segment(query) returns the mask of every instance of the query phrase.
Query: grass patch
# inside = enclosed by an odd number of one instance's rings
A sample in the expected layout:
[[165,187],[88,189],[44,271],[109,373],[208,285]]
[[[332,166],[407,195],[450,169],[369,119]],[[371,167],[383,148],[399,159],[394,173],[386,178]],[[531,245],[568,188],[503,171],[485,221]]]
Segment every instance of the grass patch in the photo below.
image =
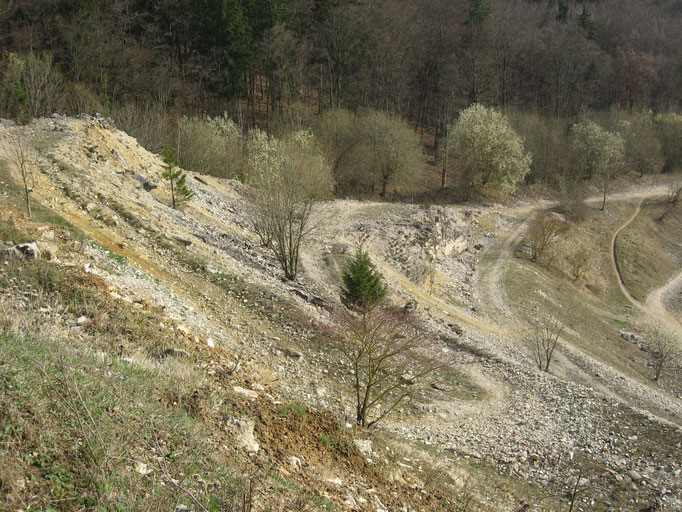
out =
[[11,242],[17,244],[24,243],[32,241],[31,238],[26,236],[17,228],[12,220],[8,220],[0,219],[0,241]]
[[276,410],[277,414],[288,417],[292,416],[300,418],[304,418],[308,414],[308,410],[303,404],[297,403],[290,403],[292,404],[283,405],[279,406]]
[[199,384],[197,376],[183,372],[181,378],[169,367],[142,367],[125,363],[115,358],[98,354],[55,338],[40,336],[35,333],[22,334],[3,332],[0,336],[0,457],[9,463],[1,469],[2,494],[11,501],[28,503],[33,510],[80,510],[96,506],[100,510],[173,510],[180,503],[191,505],[187,493],[170,483],[170,477],[190,492],[209,510],[224,509],[236,493],[229,483],[236,481],[211,438],[200,422],[181,407],[173,407],[158,398],[161,394],[188,395]]
[[662,286],[679,270],[682,263],[682,207],[678,206],[669,210],[669,205],[661,202],[652,202],[644,207],[633,223],[621,232],[616,242],[616,253],[623,280],[630,293],[640,301],[645,301],[647,296],[654,290]]
[[[81,230],[57,214],[51,209],[44,206],[33,197],[31,197],[32,220],[41,223],[48,223],[63,227],[69,230],[75,238],[81,241],[87,239],[87,235]],[[5,161],[0,160],[0,181],[5,183],[4,191],[6,195],[3,199],[3,201],[16,207],[22,211],[25,211],[25,199],[23,186],[16,182],[9,169]]]

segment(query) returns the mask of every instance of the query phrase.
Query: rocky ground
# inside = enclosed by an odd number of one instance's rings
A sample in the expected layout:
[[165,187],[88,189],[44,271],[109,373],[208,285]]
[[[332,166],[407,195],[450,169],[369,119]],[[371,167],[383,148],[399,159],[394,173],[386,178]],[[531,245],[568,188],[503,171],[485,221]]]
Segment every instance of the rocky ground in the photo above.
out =
[[[428,389],[384,424],[385,434],[406,439],[433,453],[453,469],[479,463],[489,464],[498,474],[559,492],[576,483],[594,489],[578,497],[582,511],[597,503],[602,509],[635,510],[656,504],[670,510],[682,508],[682,403],[679,394],[645,385],[576,350],[569,356],[586,377],[575,383],[536,371],[530,358],[517,344],[514,326],[498,319],[511,298],[494,289],[496,315],[492,315],[479,286],[488,278],[481,273],[493,261],[512,257],[502,242],[518,226],[515,215],[496,207],[436,207],[341,200],[320,207],[321,228],[302,254],[303,273],[296,283],[283,282],[277,263],[260,246],[248,220],[247,188],[242,184],[189,173],[194,199],[182,211],[171,208],[161,175],[161,161],[103,118],[42,118],[26,129],[0,122],[0,136],[21,132],[31,140],[33,159],[38,169],[34,198],[92,238],[96,243],[74,241],[75,251],[55,256],[65,265],[77,266],[105,281],[114,300],[160,312],[170,321],[161,328],[177,331],[205,351],[218,347],[226,359],[206,357],[201,363],[209,375],[229,364],[238,365],[243,376],[239,393],[252,400],[297,401],[333,412],[344,424],[352,417],[350,404],[338,390],[349,383],[336,357],[321,346],[314,325],[329,322],[338,299],[340,269],[357,244],[362,242],[388,283],[390,300],[399,305],[416,303],[418,317],[433,340],[434,348],[457,356],[451,379],[435,378]],[[337,495],[340,507],[362,510],[403,510],[372,498],[371,485],[347,470],[324,479]],[[306,462],[316,457],[301,446],[297,455],[311,475],[316,469]],[[399,476],[407,488],[419,489],[419,477]],[[41,238],[43,252],[55,251],[48,231]],[[534,508],[542,507],[544,496],[527,498]],[[512,509],[514,503],[498,501],[492,509]],[[478,491],[481,500],[503,498],[486,496],[484,480]],[[676,291],[665,295],[674,306]],[[248,443],[259,442],[257,429]]]

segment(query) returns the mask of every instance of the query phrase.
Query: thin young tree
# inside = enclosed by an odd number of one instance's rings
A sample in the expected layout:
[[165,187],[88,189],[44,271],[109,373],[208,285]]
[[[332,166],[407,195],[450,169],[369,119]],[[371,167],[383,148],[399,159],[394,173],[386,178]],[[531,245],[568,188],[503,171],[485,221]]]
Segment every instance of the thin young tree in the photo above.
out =
[[538,367],[541,371],[548,372],[552,361],[554,352],[558,344],[559,338],[564,329],[564,324],[557,318],[548,315],[544,315],[534,321],[534,332],[532,341],[533,347],[533,357]]
[[193,198],[194,192],[190,189],[186,183],[186,173],[178,166],[178,162],[175,150],[171,146],[167,145],[164,150],[164,170],[162,174],[163,178],[168,180],[171,194],[172,206],[175,210]]
[[321,200],[332,195],[333,183],[330,167],[317,147],[310,132],[300,131],[285,139],[274,138],[259,130],[252,130],[248,141],[249,161],[249,173],[246,180],[253,186],[252,205],[250,214],[252,224],[264,247],[270,250],[280,264],[287,280],[294,280],[298,272],[300,246],[318,226],[322,218],[314,207]]
[[6,158],[19,170],[21,177],[24,190],[25,204],[28,217],[32,218],[30,194],[35,189],[35,177],[33,167],[33,163],[29,156],[28,146],[26,138],[23,133],[17,133],[13,136],[9,137],[3,141],[2,146],[3,152]]
[[359,426],[372,428],[418,390],[427,376],[448,364],[446,358],[435,359],[431,354],[433,349],[416,326],[409,319],[409,314],[401,310],[377,307],[361,315],[346,311],[336,322],[336,328],[331,338],[349,369],[352,385],[356,414],[356,422]]

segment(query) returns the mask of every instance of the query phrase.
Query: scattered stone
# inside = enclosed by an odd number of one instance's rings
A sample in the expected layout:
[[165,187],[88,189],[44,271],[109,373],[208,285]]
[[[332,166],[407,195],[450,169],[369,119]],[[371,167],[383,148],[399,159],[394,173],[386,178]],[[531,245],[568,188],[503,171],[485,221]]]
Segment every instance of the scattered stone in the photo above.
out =
[[234,386],[233,389],[236,393],[240,394],[250,399],[255,399],[259,396],[258,392],[251,390],[246,389],[239,386]]
[[296,360],[299,360],[303,357],[301,353],[295,350],[287,348],[282,348],[282,351],[284,355],[288,358]]
[[641,481],[643,477],[635,470],[632,470],[628,471],[627,475],[632,481],[636,483]]
[[161,354],[161,358],[164,359],[169,357],[182,358],[189,358],[190,354],[186,351],[182,349],[172,348],[166,350]]
[[370,440],[357,439],[356,438],[355,443],[361,453],[366,456],[371,456],[372,454],[372,441]]
[[302,464],[300,459],[298,457],[292,456],[293,457],[289,457],[288,462],[289,460],[290,465],[294,471],[300,470],[302,468]]
[[238,418],[230,416],[223,418],[228,425],[236,434],[235,439],[236,445],[249,452],[256,453],[258,452],[260,448],[254,433],[255,423],[253,419],[247,418]]
[[459,336],[460,336],[463,334],[463,330],[460,325],[459,325],[455,323],[451,323],[447,324],[449,328]]
[[55,233],[53,230],[49,230],[42,233],[41,236],[44,240],[53,241],[54,241],[55,237]]
[[186,247],[191,246],[193,242],[190,240],[185,238],[178,235],[173,235],[173,239],[182,245]]
[[149,192],[157,188],[157,185],[138,173],[135,173],[134,177],[139,181],[145,191]]
[[135,464],[135,471],[140,474],[144,476],[149,474],[153,472],[153,469],[149,468],[148,465],[138,460]]
[[347,254],[349,248],[348,244],[336,243],[332,245],[330,249],[332,254],[338,254],[340,255]]
[[35,242],[29,243],[19,244],[9,248],[5,249],[0,252],[3,258],[9,258],[14,257],[19,258],[23,258],[35,260],[40,258],[40,251],[38,246]]

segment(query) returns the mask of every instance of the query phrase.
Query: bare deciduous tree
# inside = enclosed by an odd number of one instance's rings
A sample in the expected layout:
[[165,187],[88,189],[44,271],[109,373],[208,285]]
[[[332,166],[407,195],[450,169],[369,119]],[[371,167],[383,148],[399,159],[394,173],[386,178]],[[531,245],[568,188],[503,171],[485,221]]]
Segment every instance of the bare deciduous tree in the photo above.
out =
[[536,262],[542,257],[546,258],[548,266],[556,255],[555,248],[561,236],[568,228],[568,223],[562,217],[557,214],[549,212],[542,212],[535,215],[529,226],[526,236],[526,241],[528,245],[530,253],[530,260]]
[[549,315],[545,315],[535,320],[534,324],[533,345],[533,353],[534,359],[539,369],[548,373],[553,358],[553,354],[558,344],[559,338],[564,329],[564,325],[559,319]]
[[264,247],[270,250],[280,264],[287,279],[294,280],[298,272],[299,252],[301,244],[315,229],[322,218],[314,213],[317,202],[332,194],[333,183],[329,166],[314,144],[311,133],[305,131],[297,132],[285,140],[276,139],[258,130],[252,130],[248,144],[249,150],[249,171],[248,180],[254,187],[251,216],[252,224]]
[[437,361],[429,355],[429,345],[418,329],[410,322],[406,312],[393,310],[386,308],[376,308],[371,311],[361,315],[346,313],[338,319],[332,340],[348,366],[352,382],[356,412],[356,421],[358,425],[370,428],[384,418],[418,389],[424,378],[446,364],[442,358]]
[[25,137],[22,133],[18,133],[2,142],[2,149],[5,156],[20,172],[24,190],[26,208],[28,217],[32,217],[31,209],[30,194],[34,189],[35,185],[35,177],[33,169],[33,164],[28,153],[28,145]]

